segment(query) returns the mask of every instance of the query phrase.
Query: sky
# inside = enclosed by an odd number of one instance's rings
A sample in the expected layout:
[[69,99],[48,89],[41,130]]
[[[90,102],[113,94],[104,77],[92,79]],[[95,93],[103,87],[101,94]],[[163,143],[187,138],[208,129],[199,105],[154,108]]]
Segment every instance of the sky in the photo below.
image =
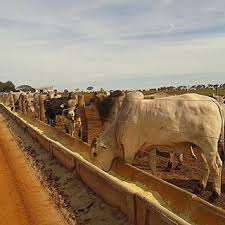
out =
[[114,0],[6,0],[0,0],[0,81],[12,80],[16,85],[28,84],[34,87],[53,86],[60,89],[69,88],[67,89],[84,88],[91,86],[111,89],[126,88],[148,88],[173,85],[191,85],[199,83],[225,83],[225,0]]

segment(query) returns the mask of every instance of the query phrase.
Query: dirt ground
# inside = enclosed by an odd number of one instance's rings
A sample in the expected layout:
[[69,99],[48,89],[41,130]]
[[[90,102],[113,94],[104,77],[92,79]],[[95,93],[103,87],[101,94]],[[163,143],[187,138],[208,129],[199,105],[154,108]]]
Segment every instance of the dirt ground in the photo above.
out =
[[[157,176],[166,181],[193,193],[195,189],[198,184],[199,179],[201,176],[203,169],[203,164],[201,160],[200,159],[199,152],[195,151],[195,153],[198,159],[196,160],[192,158],[190,153],[188,150],[188,152],[184,154],[184,160],[183,165],[180,170],[176,170],[175,168],[177,164],[177,162],[174,167],[170,172],[166,171],[166,169],[168,161],[168,154],[161,152],[160,151],[157,157]],[[205,191],[201,194],[199,195],[198,193],[198,196],[211,203],[224,209],[225,209],[225,169],[223,169],[222,174],[222,194],[220,198],[215,202],[210,202],[210,198],[212,185],[211,180],[212,182],[211,176],[209,177],[209,181]],[[141,166],[137,166],[140,168],[145,170],[146,171],[151,173],[151,172],[147,164],[147,156],[146,158],[142,158],[142,161]],[[140,161],[138,164],[140,165]]]
[[21,128],[10,118],[5,114],[3,115],[7,118],[8,126],[13,133],[15,138],[19,144],[29,162],[31,167],[35,170],[38,177],[42,184],[46,189],[55,203],[66,219],[71,224],[76,224],[76,222],[80,225],[124,225],[128,224],[126,216],[117,209],[112,207],[107,204],[71,173],[61,166],[56,159],[51,156]]
[[61,214],[54,205],[52,201],[49,200],[49,196],[35,175],[33,170],[27,163],[26,159],[13,138],[13,137],[8,128],[3,116],[0,113],[0,191],[1,195],[0,200],[0,224],[5,225],[15,225],[13,224],[22,225],[63,225],[67,224]]

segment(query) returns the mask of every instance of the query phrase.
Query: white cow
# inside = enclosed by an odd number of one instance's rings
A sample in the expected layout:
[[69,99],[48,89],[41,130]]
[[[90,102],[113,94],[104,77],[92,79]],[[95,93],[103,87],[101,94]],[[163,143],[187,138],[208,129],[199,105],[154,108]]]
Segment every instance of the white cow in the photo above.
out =
[[[81,130],[81,121],[80,117],[77,113],[78,109],[77,111],[78,99],[75,95],[73,99],[69,99],[67,103],[67,109],[64,109],[62,114],[63,116],[63,120],[65,127],[66,131],[72,136],[78,136],[79,133],[78,130],[82,131]],[[64,107],[63,105],[62,107]]]
[[197,150],[201,151],[205,169],[200,181],[202,190],[206,187],[210,171],[213,175],[213,192],[212,197],[215,198],[221,195],[221,180],[222,162],[218,153],[218,143],[221,133],[224,139],[224,119],[221,108],[217,101],[209,97],[195,94],[189,94],[149,100],[144,100],[144,95],[140,92],[132,92],[127,94],[123,102],[121,109],[113,123],[102,133],[96,142],[91,148],[93,163],[105,171],[109,171],[111,167],[112,163],[115,158],[121,158],[131,164],[140,148],[147,148],[150,152],[157,147],[164,150],[182,153],[190,149],[191,145],[195,145]]
[[4,93],[3,96],[3,102],[6,106],[12,108],[10,109],[14,111],[15,107],[14,96],[13,97],[13,92],[12,91],[8,93]]
[[81,118],[77,113],[76,115],[75,110],[69,110],[67,109],[63,111],[63,121],[66,132],[70,134],[70,135],[74,137],[78,137],[81,138],[82,136],[82,127]]
[[70,134],[72,136],[74,136],[75,128],[75,114],[74,110],[76,109],[67,109],[63,110],[62,117],[63,115],[63,121],[65,128],[66,132]]
[[12,91],[9,93],[4,93],[3,97],[4,96],[5,96],[4,99],[4,104],[9,107],[10,107],[12,111],[18,110],[17,109],[18,105],[18,101],[22,93],[23,94],[25,93],[20,91],[18,92],[12,92]]
[[[108,126],[110,126],[119,112],[121,108],[125,95],[122,91],[116,90],[118,91],[110,92],[112,93],[108,96],[104,96],[103,98],[98,98],[97,105],[102,122],[103,127],[102,128],[103,131],[107,129]],[[172,168],[175,163],[176,159],[178,160],[178,165],[177,163],[176,169],[180,169],[182,165],[183,161],[183,154],[178,153],[170,152],[168,165],[166,169],[168,171]],[[165,93],[156,93],[156,94],[149,96],[145,97],[147,96],[145,94],[144,99],[153,99],[165,97],[168,97],[169,95]],[[156,152],[155,150],[154,155],[152,151],[150,157],[152,163],[150,166],[154,174],[154,168],[156,165],[156,161],[154,161],[153,158],[156,160]],[[191,154],[194,159],[196,159],[196,156],[193,150],[192,146],[191,145],[190,150]],[[145,151],[144,148],[143,151]],[[155,153],[155,158],[154,156]]]
[[[175,162],[177,158],[178,163],[176,167],[174,168],[179,169],[180,169],[183,163],[183,158],[184,158],[182,153],[180,153],[170,152],[169,155],[169,162],[168,162],[166,170],[169,171],[172,169],[175,163]],[[163,92],[159,92],[151,95],[144,95],[144,99],[153,99],[165,97],[172,96],[168,94]],[[190,146],[190,152],[193,159],[197,159],[197,158],[195,154],[192,146]],[[155,163],[155,162],[154,162],[153,167],[154,169]],[[156,152],[155,153],[156,155]]]

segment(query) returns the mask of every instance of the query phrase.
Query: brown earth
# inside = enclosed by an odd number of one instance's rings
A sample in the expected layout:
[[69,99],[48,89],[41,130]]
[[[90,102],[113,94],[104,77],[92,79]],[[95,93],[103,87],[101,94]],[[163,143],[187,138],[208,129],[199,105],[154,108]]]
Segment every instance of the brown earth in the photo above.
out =
[[59,225],[67,224],[64,220],[62,216],[49,199],[49,197],[34,174],[32,168],[29,167],[24,156],[20,150],[8,128],[3,116],[0,113],[0,191],[1,195],[0,202],[0,224],[5,225],[51,225],[61,224]]

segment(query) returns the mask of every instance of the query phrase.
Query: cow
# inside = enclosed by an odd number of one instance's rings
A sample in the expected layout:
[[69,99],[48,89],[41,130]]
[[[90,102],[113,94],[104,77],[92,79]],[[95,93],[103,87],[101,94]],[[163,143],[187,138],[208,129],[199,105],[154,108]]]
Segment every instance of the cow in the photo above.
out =
[[[11,92],[7,94],[5,94],[6,98],[5,99],[5,105],[9,107],[13,111],[18,111],[19,109],[23,111],[24,113],[29,112],[34,112],[33,103],[33,93],[18,91],[14,91],[16,92]],[[23,102],[23,106],[22,104]]]
[[26,95],[26,99],[25,97],[26,101],[26,109],[27,113],[33,117],[34,119],[35,117],[35,100],[34,96],[35,97],[34,93],[31,92],[27,92]]
[[67,106],[69,99],[68,97],[59,97],[61,98],[56,98],[46,99],[44,103],[45,109],[45,116],[47,120],[47,123],[51,125],[51,126],[55,126],[56,120],[56,115],[62,115],[63,109],[66,108],[67,108]]
[[64,126],[65,128],[66,133],[67,133],[74,137],[75,136],[81,138],[82,138],[82,128],[81,119],[77,105],[75,107],[71,107],[67,109],[64,109],[62,113]]
[[12,109],[12,111],[18,111],[18,107],[19,99],[22,93],[23,95],[23,92],[21,91],[16,91],[14,92],[13,92],[14,106]]
[[139,91],[127,93],[124,100],[120,111],[113,122],[99,137],[91,147],[91,156],[94,164],[100,168],[107,172],[111,169],[112,164],[115,158],[119,158],[131,164],[140,148],[144,148],[151,152],[158,147],[169,152],[177,152],[182,153],[188,150],[194,145],[198,151],[200,151],[205,169],[201,178],[198,190],[199,192],[205,190],[208,180],[209,174],[213,173],[213,186],[212,199],[218,198],[221,194],[221,180],[222,162],[218,150],[218,142],[221,136],[224,141],[224,117],[220,104],[212,98],[196,94],[185,94],[177,96],[172,96],[164,98],[145,100],[143,94]]
[[74,136],[75,126],[75,114],[74,110],[70,109],[71,110],[67,109],[64,109],[62,112],[63,119],[63,123],[65,128],[66,133],[71,134],[69,135]]
[[76,96],[75,95],[73,99],[69,99],[66,103],[66,107],[65,109],[65,105],[61,105],[62,109],[63,107],[64,109],[62,113],[64,124],[66,132],[73,136],[75,135],[76,117],[76,113],[78,110],[78,97]]
[[[117,91],[112,91],[111,90],[110,95],[106,96],[104,95],[100,95],[96,93],[95,94],[91,101],[95,105],[100,116],[100,118],[102,122],[102,130],[104,131],[112,122],[115,118],[117,114],[120,110],[125,96],[124,92],[120,90],[115,90]],[[170,151],[169,156],[169,161],[167,166],[165,170],[169,171],[172,169],[176,159],[177,157],[178,162],[177,166],[174,168],[179,169],[180,169],[182,165],[183,161],[183,154],[175,153]],[[163,93],[164,94],[158,93],[160,94],[156,94],[149,96],[144,96],[144,99],[153,99],[162,97],[167,97],[170,95]],[[193,150],[192,146],[191,145],[190,150],[193,159],[196,159],[196,156]],[[154,161],[152,160],[151,161],[153,165],[153,169],[156,162],[152,162]],[[153,155],[150,156],[151,160],[153,156]],[[149,166],[152,167],[152,165]]]
[[79,109],[78,108],[75,113],[74,121],[75,125],[74,136],[79,137],[81,140],[83,136],[82,124],[81,115],[81,113]]
[[69,91],[66,89],[65,89],[62,94],[62,97],[69,97]]
[[4,104],[8,107],[13,111],[15,111],[16,108],[15,104],[16,106],[17,97],[18,93],[17,95],[18,92],[14,92],[12,91],[8,93],[4,93],[3,96],[3,100]]
[[92,99],[90,100],[91,104],[95,106],[98,112],[103,126],[103,130],[104,130],[109,126],[116,116],[118,112],[119,112],[125,96],[125,93],[119,90],[114,91],[110,92],[110,95],[106,96],[107,95],[100,95],[96,93],[94,95]]

